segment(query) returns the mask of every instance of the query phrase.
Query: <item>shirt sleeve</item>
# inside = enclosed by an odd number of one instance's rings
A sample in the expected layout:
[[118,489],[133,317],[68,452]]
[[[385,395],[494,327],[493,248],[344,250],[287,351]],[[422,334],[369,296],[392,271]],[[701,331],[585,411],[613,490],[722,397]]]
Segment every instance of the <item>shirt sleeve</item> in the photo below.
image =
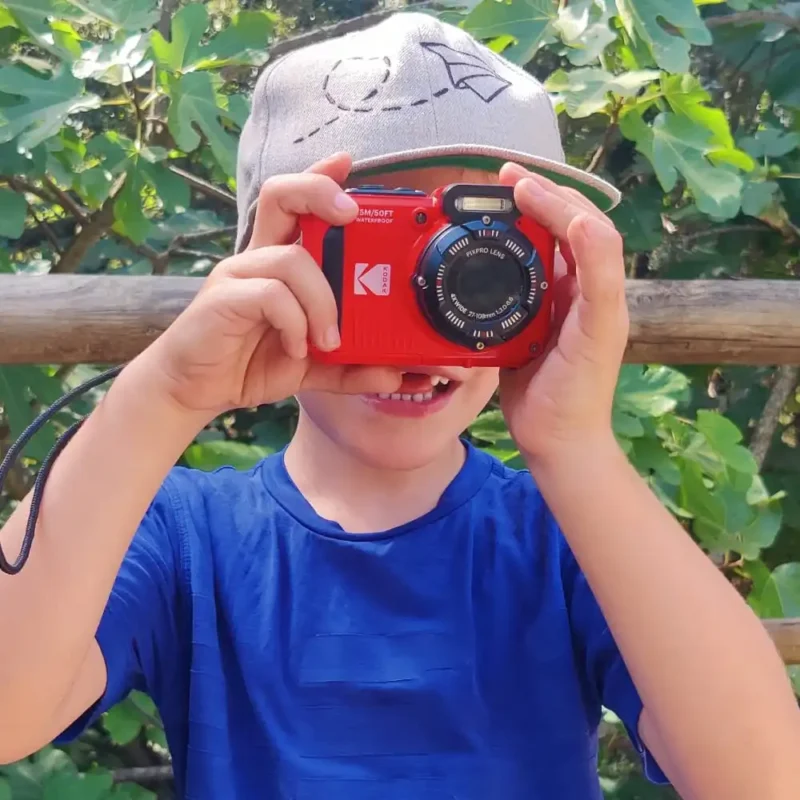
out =
[[612,711],[622,722],[632,743],[640,756],[644,773],[649,781],[656,784],[669,785],[670,781],[640,736],[638,729],[643,703],[600,607],[584,575],[565,543],[566,553],[563,566],[565,590],[578,666],[581,671],[584,689],[592,705],[600,705]]
[[168,479],[155,497],[137,529],[119,570],[95,637],[106,663],[107,681],[102,697],[55,739],[55,743],[66,743],[78,737],[104,713],[124,699],[132,689],[148,692],[158,706],[158,698],[168,692],[178,664],[180,565],[179,532]]

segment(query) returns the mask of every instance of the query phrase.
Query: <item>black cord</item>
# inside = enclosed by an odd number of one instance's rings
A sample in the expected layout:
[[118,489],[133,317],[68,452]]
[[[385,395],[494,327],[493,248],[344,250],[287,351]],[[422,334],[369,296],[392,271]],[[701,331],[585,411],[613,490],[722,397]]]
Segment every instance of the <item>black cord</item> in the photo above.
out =
[[[84,420],[80,420],[72,425],[57,441],[42,463],[34,485],[29,517],[19,556],[13,563],[9,563],[0,545],[0,571],[9,575],[14,575],[20,572],[29,558],[35,534],[45,484],[56,458],[83,424]],[[24,448],[33,436],[56,414],[68,405],[77,397],[117,376],[124,369],[123,365],[109,369],[78,386],[63,396],[36,418],[24,431],[8,451],[0,466],[0,490],[4,484],[9,472]]]

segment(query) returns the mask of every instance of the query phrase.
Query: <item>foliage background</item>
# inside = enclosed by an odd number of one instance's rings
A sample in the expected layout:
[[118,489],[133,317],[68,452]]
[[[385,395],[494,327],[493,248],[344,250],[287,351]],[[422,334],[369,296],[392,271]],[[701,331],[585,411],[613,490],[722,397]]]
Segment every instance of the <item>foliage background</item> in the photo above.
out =
[[[235,220],[235,161],[237,140],[258,70],[288,36],[387,7],[374,0],[215,0],[205,3],[158,0],[3,0],[0,4],[0,272],[40,273],[171,274],[203,275],[231,249]],[[687,0],[454,0],[424,9],[462,26],[545,81],[555,99],[569,162],[603,175],[622,189],[626,199],[612,215],[625,236],[629,277],[797,280],[800,271],[800,2]],[[624,366],[613,411],[615,431],[637,469],[762,617],[800,616],[800,399],[796,369],[709,366]],[[0,800],[88,800],[171,797],[169,755],[156,709],[146,696],[134,693],[69,748],[47,748],[29,760],[0,769]],[[183,456],[184,463],[203,470],[229,463],[244,467],[282,446],[291,435],[297,409],[290,403],[232,413],[209,426]],[[41,408],[100,369],[99,364],[74,367],[0,366],[0,455]],[[608,799],[667,798],[675,794],[645,784],[619,724],[609,715],[602,733],[601,776]],[[92,410],[100,389],[78,402],[34,442],[0,495],[0,524],[31,484],[39,461],[71,420]],[[468,432],[475,442],[513,464],[519,460],[498,411],[490,406]]]

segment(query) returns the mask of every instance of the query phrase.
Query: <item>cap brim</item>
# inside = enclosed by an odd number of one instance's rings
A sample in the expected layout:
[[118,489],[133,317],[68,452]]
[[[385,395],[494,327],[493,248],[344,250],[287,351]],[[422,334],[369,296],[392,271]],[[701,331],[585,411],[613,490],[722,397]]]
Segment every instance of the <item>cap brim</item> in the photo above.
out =
[[441,166],[471,167],[497,172],[505,162],[517,163],[562,185],[571,187],[580,192],[604,212],[610,211],[620,202],[621,194],[614,186],[592,174],[560,162],[534,155],[506,149],[464,144],[444,147],[424,148],[393,153],[355,161],[351,173],[359,178],[382,173]]

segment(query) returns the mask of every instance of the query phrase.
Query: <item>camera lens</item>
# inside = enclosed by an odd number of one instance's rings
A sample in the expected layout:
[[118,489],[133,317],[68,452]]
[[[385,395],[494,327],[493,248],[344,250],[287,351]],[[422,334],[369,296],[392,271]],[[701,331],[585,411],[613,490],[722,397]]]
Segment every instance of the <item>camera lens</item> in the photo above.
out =
[[422,255],[415,274],[415,286],[420,306],[433,328],[446,339],[478,350],[501,344],[519,334],[537,313],[541,302],[540,286],[544,278],[544,267],[532,243],[512,226],[500,223],[485,224],[481,219],[458,225],[448,226],[432,238]]
[[519,297],[525,286],[525,275],[516,260],[505,256],[501,259],[488,253],[489,248],[475,248],[480,251],[456,261],[448,272],[446,278],[447,290],[453,294],[455,300],[478,319],[488,319],[502,314],[513,300]]

